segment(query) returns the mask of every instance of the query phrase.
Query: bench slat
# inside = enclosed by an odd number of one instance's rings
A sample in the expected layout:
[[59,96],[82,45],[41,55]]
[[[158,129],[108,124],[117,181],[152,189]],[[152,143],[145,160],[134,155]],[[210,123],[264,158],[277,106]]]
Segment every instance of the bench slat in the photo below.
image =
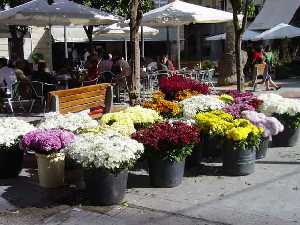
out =
[[106,94],[106,90],[100,90],[96,91],[90,92],[79,94],[71,95],[63,97],[60,97],[59,100],[60,104],[62,104],[66,102],[74,101],[79,99],[83,99],[97,96],[100,98],[105,99]]
[[93,85],[77,88],[69,89],[65,90],[57,91],[50,92],[51,95],[54,95],[59,97],[59,98],[72,95],[80,94],[94,91],[101,90],[106,90],[106,88],[110,85],[108,84],[102,84],[100,85]]
[[103,104],[103,100],[95,102],[93,102],[85,104],[79,105],[74,106],[65,108],[60,108],[59,111],[61,114],[65,114],[70,112],[74,113],[72,112],[77,112],[85,110],[96,107],[101,106],[101,107],[105,107],[104,102]]
[[94,97],[86,98],[77,99],[75,100],[62,103],[60,103],[60,109],[72,107],[74,107],[78,105],[84,105],[89,103],[100,102],[104,105],[104,96],[92,96]]

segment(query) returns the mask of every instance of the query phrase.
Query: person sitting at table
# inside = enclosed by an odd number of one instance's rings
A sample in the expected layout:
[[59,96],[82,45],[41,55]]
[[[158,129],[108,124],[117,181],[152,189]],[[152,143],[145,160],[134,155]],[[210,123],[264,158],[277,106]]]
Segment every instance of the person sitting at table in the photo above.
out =
[[175,71],[175,69],[172,62],[168,57],[168,55],[165,55],[161,56],[157,65],[158,70],[169,71]]
[[99,78],[100,72],[100,70],[98,64],[99,64],[98,57],[97,57],[93,55],[88,57],[87,68],[88,72],[87,77],[87,81],[91,81],[97,79],[95,78]]
[[54,83],[54,79],[52,77],[49,72],[46,72],[47,65],[45,61],[44,60],[40,60],[38,63],[38,70],[33,72],[31,81],[38,81],[44,83],[52,84]]
[[5,58],[0,58],[0,87],[4,88],[3,89],[7,88],[7,93],[11,93],[12,89],[12,85],[16,80],[16,76],[14,68],[13,69],[12,64],[10,61],[8,64],[8,60]]
[[104,72],[111,71],[111,70],[113,63],[113,62],[110,57],[108,53],[104,53],[103,58],[99,64],[99,67],[100,71]]

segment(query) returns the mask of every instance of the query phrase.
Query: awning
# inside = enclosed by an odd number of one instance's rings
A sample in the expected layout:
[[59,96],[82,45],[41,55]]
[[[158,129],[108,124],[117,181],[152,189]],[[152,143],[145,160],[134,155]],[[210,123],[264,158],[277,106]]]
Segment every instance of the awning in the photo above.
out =
[[297,10],[300,6],[300,0],[266,0],[262,9],[258,15],[256,17],[254,21],[249,27],[250,30],[266,30],[271,28],[277,25],[277,24],[284,23],[289,24],[294,16]]
[[[261,33],[259,32],[252,31],[247,29],[243,35],[242,38],[245,41],[252,40],[254,38]],[[205,39],[205,40],[210,41],[225,40],[226,38],[226,34],[224,33],[222,34],[211,36]]]

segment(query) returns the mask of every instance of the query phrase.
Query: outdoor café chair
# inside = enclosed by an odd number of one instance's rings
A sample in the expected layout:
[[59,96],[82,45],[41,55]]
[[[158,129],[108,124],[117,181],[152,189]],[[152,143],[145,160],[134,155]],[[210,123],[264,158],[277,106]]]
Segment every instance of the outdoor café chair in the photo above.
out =
[[56,89],[56,86],[52,84],[45,83],[37,81],[32,81],[32,86],[35,97],[40,100],[41,103],[43,108],[43,112],[45,113],[46,109],[46,104],[47,96],[48,92],[53,91]]

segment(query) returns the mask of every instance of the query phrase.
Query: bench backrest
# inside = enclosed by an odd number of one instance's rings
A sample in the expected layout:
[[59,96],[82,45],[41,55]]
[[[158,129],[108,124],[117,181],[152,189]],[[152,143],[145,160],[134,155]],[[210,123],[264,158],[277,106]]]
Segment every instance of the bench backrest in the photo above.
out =
[[93,118],[98,118],[102,116],[102,114],[110,112],[112,107],[113,99],[113,90],[111,84],[96,84],[98,85],[93,85],[77,88],[57,91],[49,92],[49,100],[48,102],[50,110],[53,111],[58,112],[62,114],[78,112],[89,109],[95,112],[90,114]]

